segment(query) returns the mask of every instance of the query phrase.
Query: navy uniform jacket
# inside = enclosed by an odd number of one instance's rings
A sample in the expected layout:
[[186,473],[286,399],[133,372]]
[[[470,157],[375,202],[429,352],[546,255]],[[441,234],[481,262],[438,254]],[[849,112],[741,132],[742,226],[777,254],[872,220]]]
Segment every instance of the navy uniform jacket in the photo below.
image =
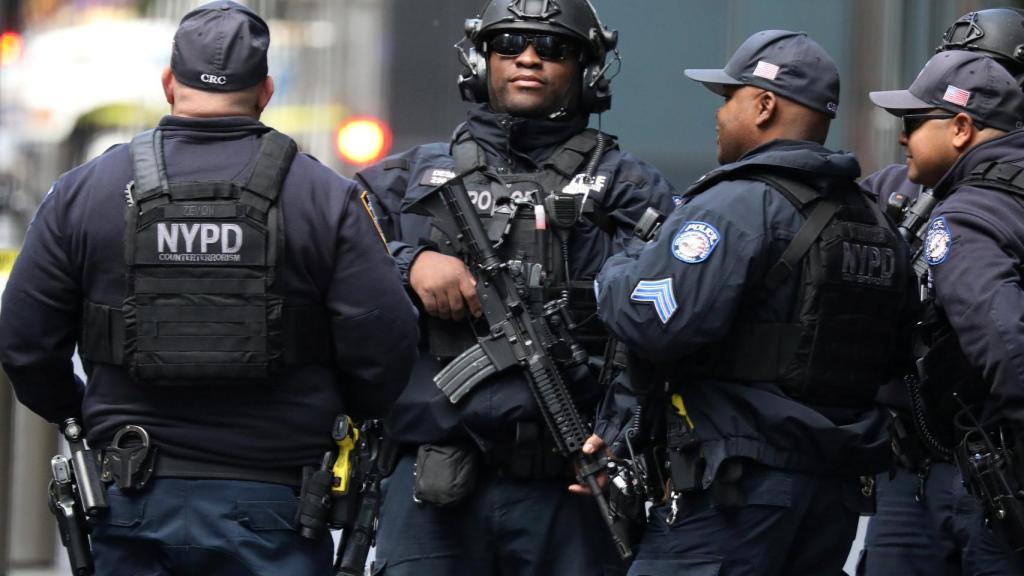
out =
[[[444,441],[460,436],[463,425],[484,446],[507,436],[514,421],[542,421],[525,379],[511,370],[494,377],[461,401],[458,407],[452,406],[431,380],[441,367],[424,345],[408,388],[399,399],[389,419],[389,431],[402,442],[413,444]],[[592,279],[608,257],[619,250],[648,205],[667,213],[672,207],[672,189],[658,171],[627,153],[611,150],[605,153],[595,174],[607,178],[601,190],[590,194],[619,227],[613,239],[585,217],[578,221],[570,238],[570,269],[573,279]],[[360,172],[357,177],[373,195],[378,217],[406,284],[410,265],[430,238],[431,218],[407,212],[406,207],[441,183],[431,176],[456,170],[447,142],[417,146]],[[516,173],[537,171],[543,163],[564,142],[586,128],[588,118],[583,115],[561,120],[527,119],[492,113],[484,104],[469,111],[467,126],[473,138],[483,148],[488,166]],[[592,407],[602,390],[582,390],[573,388],[576,400]]]
[[[306,154],[297,154],[279,196],[284,225],[286,254],[279,259],[277,284],[287,303],[321,304],[331,317],[335,366],[300,366],[286,369],[272,387],[216,390],[147,387],[132,381],[124,368],[106,363],[91,366],[87,388],[73,375],[71,358],[81,329],[82,300],[119,307],[126,295],[124,244],[125,188],[133,176],[128,145],[117,145],[92,161],[63,175],[44,199],[29,230],[4,294],[0,319],[0,358],[21,402],[51,422],[82,415],[91,445],[105,446],[119,427],[130,423],[144,426],[160,449],[181,457],[260,467],[294,467],[317,462],[328,447],[334,417],[342,411],[365,416],[382,416],[405,385],[415,351],[417,314],[403,291],[397,271],[361,202],[356,183],[341,178]],[[193,119],[169,116],[162,119],[168,176],[172,180],[233,180],[244,182],[266,126],[250,118]]]
[[[635,241],[625,252],[608,260],[598,277],[599,315],[613,333],[644,358],[668,367],[670,375],[681,372],[688,358],[700,353],[703,346],[725,340],[736,323],[788,322],[798,301],[799,274],[794,274],[774,293],[764,287],[764,278],[803,223],[803,217],[783,195],[759,180],[725,180],[694,196],[686,196],[664,224],[658,237],[645,245]],[[695,426],[707,464],[703,483],[709,485],[721,461],[730,456],[746,456],[773,467],[826,473],[865,474],[885,466],[889,450],[885,418],[879,410],[817,409],[793,400],[774,382],[746,383],[694,379],[676,383]],[[724,171],[748,164],[776,165],[805,172],[812,183],[825,178],[855,179],[860,167],[852,155],[834,152],[811,142],[773,141],[751,151],[736,163],[719,168]]]
[[911,200],[915,200],[922,186],[907,180],[907,166],[903,164],[893,164],[863,178],[860,183],[862,189],[872,197],[876,199],[879,207],[885,213],[887,209],[889,197],[894,193],[899,193]]
[[[925,254],[937,304],[944,312],[956,334],[967,359],[980,373],[991,391],[986,414],[1007,419],[1018,427],[1024,426],[1024,291],[1022,287],[1022,264],[1024,260],[1024,209],[1021,198],[1005,192],[973,186],[963,186],[956,189],[935,207],[925,242]],[[945,194],[980,164],[991,161],[1008,162],[1024,167],[1024,132],[1017,131],[976,146],[959,159],[934,188],[937,195]]]

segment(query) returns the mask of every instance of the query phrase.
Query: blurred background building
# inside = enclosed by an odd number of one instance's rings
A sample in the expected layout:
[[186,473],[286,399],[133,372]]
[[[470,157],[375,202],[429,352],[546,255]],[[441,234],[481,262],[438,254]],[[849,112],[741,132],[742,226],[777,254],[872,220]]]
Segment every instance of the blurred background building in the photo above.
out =
[[[902,159],[895,119],[869,105],[867,91],[905,87],[934,50],[948,24],[963,13],[984,8],[1024,5],[1023,1],[922,0],[593,0],[605,24],[620,31],[621,67],[613,82],[613,109],[591,123],[619,136],[622,147],[658,167],[680,189],[715,165],[714,113],[722,100],[681,74],[685,67],[719,67],[748,35],[762,28],[805,30],[833,55],[842,73],[842,97],[828,145],[856,152],[866,173]],[[0,0],[0,289],[36,206],[58,174],[151,126],[168,111],[159,82],[160,71],[169,61],[171,39],[178,20],[200,0]],[[466,111],[454,83],[460,68],[452,45],[462,37],[464,19],[475,14],[483,0],[239,0],[265,16],[272,29],[270,67],[278,88],[263,121],[293,136],[304,150],[346,176],[385,154],[428,141],[446,140]],[[18,406],[6,382],[0,382],[0,574],[56,574],[63,555],[45,498],[49,457],[58,450],[55,429]]]

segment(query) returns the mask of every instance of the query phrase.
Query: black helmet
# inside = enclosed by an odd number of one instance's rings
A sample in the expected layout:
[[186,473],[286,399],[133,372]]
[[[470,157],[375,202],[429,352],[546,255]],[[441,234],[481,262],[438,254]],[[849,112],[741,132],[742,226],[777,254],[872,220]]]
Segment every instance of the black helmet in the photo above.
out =
[[943,35],[942,44],[937,48],[937,52],[952,50],[968,50],[985,52],[1008,68],[1010,72],[1019,77],[1024,70],[1024,12],[1017,9],[1005,8],[993,8],[965,14],[950,26]]
[[607,52],[615,50],[618,37],[617,32],[604,27],[589,0],[489,0],[478,18],[465,20],[465,39],[456,45],[465,69],[457,80],[463,100],[474,102],[487,102],[489,97],[487,82],[487,57],[484,47],[486,41],[501,30],[525,30],[559,34],[576,39],[584,49],[583,83],[581,107],[586,111],[598,113],[611,108],[610,79],[605,77]]

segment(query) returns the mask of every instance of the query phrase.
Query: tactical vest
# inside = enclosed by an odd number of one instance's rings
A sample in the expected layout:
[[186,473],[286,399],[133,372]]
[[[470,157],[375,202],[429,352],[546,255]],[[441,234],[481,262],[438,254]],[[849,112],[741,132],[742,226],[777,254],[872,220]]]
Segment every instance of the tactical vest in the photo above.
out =
[[[596,317],[596,305],[592,279],[572,279],[568,267],[570,233],[578,217],[587,217],[608,234],[613,236],[615,227],[606,214],[589,196],[589,191],[610,185],[605,176],[595,176],[595,182],[587,182],[584,173],[592,173],[604,152],[617,146],[611,137],[590,129],[583,131],[569,139],[550,156],[538,172],[514,173],[488,166],[484,152],[463,126],[455,132],[450,150],[458,174],[480,167],[484,168],[466,177],[464,182],[488,235],[519,281],[523,298],[539,317],[544,303],[563,297],[568,297],[570,312],[577,324],[573,337],[592,354],[601,354],[608,335]],[[454,329],[451,323],[427,317],[427,329],[431,353],[441,358],[454,358],[477,341],[472,328]],[[542,205],[548,193],[561,191],[571,193],[576,201],[564,214],[547,214]],[[441,232],[434,227],[431,240],[441,252],[451,254]],[[553,223],[556,216],[568,223],[565,233],[557,232]]]
[[80,349],[85,361],[124,365],[136,381],[164,385],[213,386],[267,381],[282,364],[324,363],[330,360],[326,310],[321,306],[285,308],[283,297],[274,291],[277,260],[285,245],[278,202],[279,190],[297,151],[292,139],[273,130],[264,135],[248,180],[243,185],[231,181],[169,182],[164,162],[162,133],[158,128],[135,136],[130,146],[135,179],[126,196],[125,231],[126,297],[120,310],[86,301]]
[[[964,354],[956,334],[943,311],[935,302],[931,289],[924,299],[922,317],[915,339],[915,354],[921,378],[917,388],[911,391],[912,400],[918,403],[917,410],[928,429],[922,432],[932,434],[947,450],[960,440],[953,426],[955,416],[964,406],[983,401],[987,397],[989,389],[978,368],[971,365]],[[1009,194],[1024,207],[1024,167],[1009,163],[987,162],[978,166],[963,180],[957,183],[944,197],[948,197],[961,187],[970,186],[1000,191]],[[922,249],[922,260],[927,251]]]
[[780,288],[793,274],[798,274],[800,299],[789,322],[769,323],[739,322],[723,341],[700,353],[687,374],[736,381],[777,382],[791,397],[812,405],[860,407],[870,405],[892,368],[904,313],[909,297],[911,271],[905,246],[894,226],[852,181],[835,181],[828,189],[820,191],[801,181],[799,173],[766,166],[749,166],[705,179],[685,193],[693,196],[724,180],[742,179],[762,181],[778,191],[805,217],[805,222],[761,282],[771,293]]

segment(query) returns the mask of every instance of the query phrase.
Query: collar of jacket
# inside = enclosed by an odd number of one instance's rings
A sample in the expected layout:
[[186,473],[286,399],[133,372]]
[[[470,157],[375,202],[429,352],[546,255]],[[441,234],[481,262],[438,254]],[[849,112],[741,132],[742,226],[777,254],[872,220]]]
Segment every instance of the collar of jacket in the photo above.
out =
[[577,114],[554,120],[543,118],[525,118],[491,111],[487,105],[483,104],[474,108],[469,111],[466,126],[474,140],[483,147],[488,156],[496,156],[506,160],[510,168],[516,164],[525,162],[533,167],[538,167],[563,143],[573,136],[587,128],[589,118],[587,114]]
[[1020,163],[1024,158],[1024,130],[1017,130],[979,144],[964,153],[942,177],[934,189],[936,195],[941,198],[955,185],[969,176],[974,169],[981,164],[988,162],[1001,162]]
[[240,116],[200,118],[166,115],[160,121],[158,127],[167,135],[187,134],[190,138],[222,140],[233,136],[238,137],[264,133],[271,129],[254,118],[246,116]]

